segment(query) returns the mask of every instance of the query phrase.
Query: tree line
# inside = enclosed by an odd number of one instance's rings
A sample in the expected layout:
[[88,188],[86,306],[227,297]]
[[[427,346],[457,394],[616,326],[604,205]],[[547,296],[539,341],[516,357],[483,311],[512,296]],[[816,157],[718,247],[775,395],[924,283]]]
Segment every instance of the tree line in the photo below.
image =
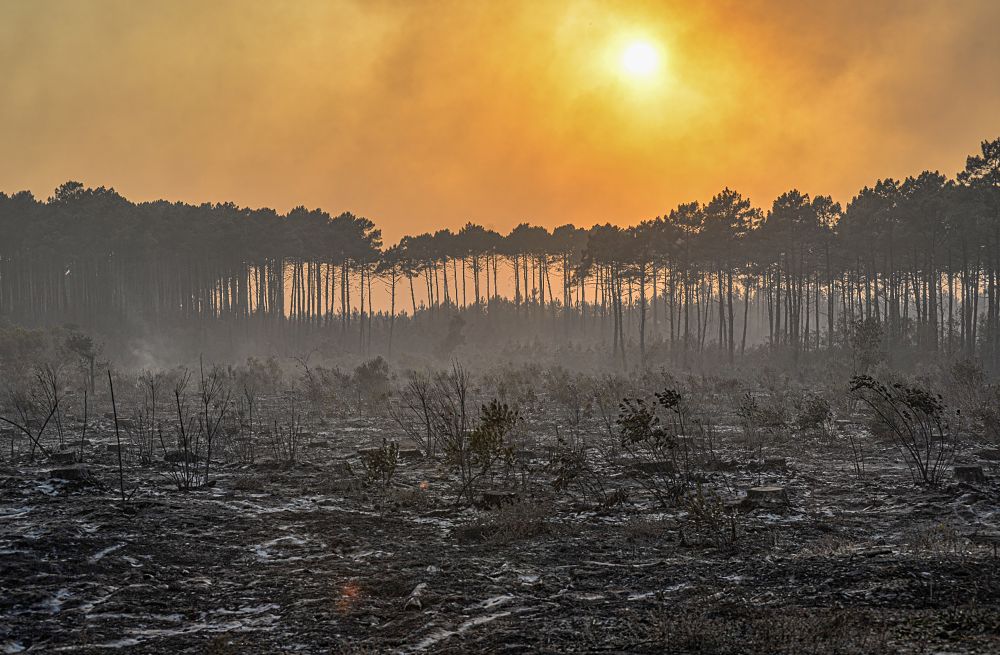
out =
[[[585,229],[569,224],[550,230],[523,222],[505,235],[475,224],[405,237],[397,244],[384,248],[380,230],[367,218],[298,207],[285,214],[226,203],[193,205],[163,201],[132,203],[112,189],[66,182],[44,202],[25,191],[0,197],[0,316],[22,325],[77,324],[97,331],[126,323],[136,327],[233,321],[267,331],[325,331],[368,352],[389,345],[397,323],[461,311],[510,312],[560,338],[597,334],[624,364],[632,349],[643,359],[653,342],[685,355],[714,347],[733,360],[758,344],[802,353],[844,343],[858,324],[875,325],[889,352],[910,349],[981,358],[994,366],[1000,363],[1000,140],[985,141],[954,179],[929,170],[902,180],[882,179],[860,190],[845,208],[828,196],[812,196],[794,189],[780,195],[766,211],[728,187],[706,202],[683,203],[665,214],[625,228],[608,223]],[[373,284],[383,289],[377,309],[372,295]]]

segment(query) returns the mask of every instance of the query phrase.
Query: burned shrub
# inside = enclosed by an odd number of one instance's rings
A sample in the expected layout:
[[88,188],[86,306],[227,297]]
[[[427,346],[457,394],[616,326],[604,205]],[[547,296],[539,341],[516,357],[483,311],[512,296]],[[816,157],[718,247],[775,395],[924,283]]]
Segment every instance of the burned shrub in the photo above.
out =
[[389,487],[395,474],[397,468],[399,448],[397,443],[383,439],[380,446],[364,450],[359,453],[364,474],[363,477],[366,484],[371,485],[377,485],[384,490]]
[[402,431],[423,450],[428,457],[436,457],[438,450],[437,432],[435,428],[439,399],[434,381],[429,375],[411,370],[407,375],[407,382],[398,392],[389,405],[389,414]]
[[832,411],[829,402],[822,396],[810,393],[800,400],[795,419],[795,426],[801,430],[821,429],[832,418]]
[[[986,438],[995,443],[1000,442],[1000,387],[988,383],[986,375],[979,363],[970,359],[964,359],[956,362],[951,366],[946,377],[949,398],[962,412],[956,427],[968,429],[979,427]],[[971,420],[973,425],[967,424]]]
[[380,412],[387,402],[390,396],[390,379],[388,363],[380,356],[363,363],[356,367],[351,378],[351,382],[355,393],[359,412],[376,413]]
[[[669,504],[677,498],[684,485],[684,480],[677,477],[677,436],[684,431],[685,412],[682,396],[676,390],[668,389],[655,395],[656,403],[647,403],[643,398],[633,399],[625,398],[621,403],[616,423],[619,435],[619,442],[628,460],[629,470],[637,481],[662,504]],[[666,426],[660,416],[661,412],[667,420]]]
[[605,509],[622,504],[627,500],[627,492],[621,489],[613,490],[608,487],[605,473],[588,457],[588,449],[582,444],[576,441],[569,441],[558,433],[556,446],[547,466],[547,471],[553,475],[551,484],[556,491],[577,495],[587,502],[592,502]]
[[308,366],[308,358],[298,358],[297,361],[302,369],[302,373],[293,392],[297,396],[304,397],[312,407],[328,411],[332,409],[349,407],[352,382],[351,376],[338,368],[312,367]]
[[520,420],[520,415],[506,404],[494,399],[481,408],[478,426],[469,433],[467,454],[470,473],[468,483],[470,487],[478,480],[488,475],[492,476],[496,471],[495,465],[503,462],[509,463],[513,458],[513,449],[508,440],[509,435]]
[[848,342],[852,357],[854,370],[857,374],[864,375],[868,373],[872,367],[884,358],[883,350],[884,332],[881,322],[873,317],[860,319],[850,326],[848,334]]
[[726,505],[714,491],[706,491],[699,483],[693,491],[684,498],[683,506],[686,512],[681,523],[681,541],[689,544],[693,542],[700,545],[712,545],[720,549],[729,549],[735,546],[739,537],[738,516],[734,509]]
[[130,407],[125,411],[126,419],[120,422],[128,439],[130,453],[134,454],[140,466],[148,466],[153,462],[158,441],[157,434],[163,417],[158,415],[160,393],[166,381],[165,374],[143,371],[136,379],[130,395],[131,399]]
[[546,394],[555,404],[563,423],[569,428],[571,438],[575,441],[580,439],[585,422],[590,418],[593,412],[594,393],[589,379],[582,375],[574,375],[560,368],[549,371],[545,378],[545,384]]
[[935,485],[943,467],[953,459],[957,444],[956,434],[951,429],[947,419],[948,411],[941,397],[917,386],[908,386],[901,383],[884,384],[870,376],[863,375],[853,377],[851,381],[851,391],[872,410],[873,416],[870,422],[870,429],[878,436],[888,438],[903,451],[911,470],[922,483]]
[[461,541],[479,541],[497,545],[509,544],[534,538],[550,532],[550,520],[554,513],[551,505],[535,502],[520,501],[518,502],[506,503],[490,511],[480,513],[472,520],[456,529],[454,534]]
[[536,386],[538,380],[541,376],[541,372],[537,366],[529,365],[520,367],[508,366],[483,376],[483,384],[485,391],[492,394],[499,400],[516,408],[525,408],[533,406],[537,400]]
[[300,415],[296,413],[295,407],[293,405],[284,419],[280,421],[277,417],[271,416],[271,429],[269,438],[273,459],[283,466],[290,467],[296,463],[303,433]]

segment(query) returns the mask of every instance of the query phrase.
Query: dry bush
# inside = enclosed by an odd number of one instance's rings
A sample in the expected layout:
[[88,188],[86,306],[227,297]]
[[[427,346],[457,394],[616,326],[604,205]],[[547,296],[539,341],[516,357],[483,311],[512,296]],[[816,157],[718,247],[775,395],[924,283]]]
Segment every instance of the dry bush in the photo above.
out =
[[796,415],[794,421],[796,427],[801,430],[812,430],[824,428],[832,417],[832,410],[830,404],[823,396],[812,393],[807,393],[796,401]]
[[681,522],[682,541],[689,544],[710,545],[722,550],[735,548],[742,533],[740,514],[733,508],[728,507],[715,491],[704,489],[699,483],[692,492],[685,497],[683,505],[685,512]]
[[923,388],[899,383],[884,384],[869,375],[852,377],[850,390],[874,412],[869,427],[876,436],[889,439],[902,450],[916,479],[925,484],[936,484],[945,466],[952,461],[957,447],[957,435],[949,423],[949,412],[940,395],[936,395]]
[[232,490],[236,491],[251,492],[258,492],[263,491],[266,487],[266,483],[270,481],[268,477],[256,474],[252,472],[248,472],[235,476],[230,486]]
[[398,426],[427,456],[432,458],[437,456],[439,447],[435,425],[437,420],[436,411],[439,402],[436,392],[436,386],[432,375],[410,370],[407,374],[407,382],[400,387],[388,406],[389,414]]
[[737,606],[681,609],[673,608],[656,613],[652,619],[655,644],[659,643],[670,652],[709,653],[724,655],[800,655],[833,653],[865,655],[874,652],[888,652],[888,640],[885,627],[876,623],[865,612],[843,609],[757,608],[738,604]]
[[351,378],[351,382],[358,412],[373,415],[381,415],[387,406],[391,394],[390,373],[388,363],[380,356],[367,361],[356,367]]
[[361,452],[360,456],[363,473],[363,479],[366,485],[376,485],[384,491],[389,487],[396,472],[398,460],[398,454],[399,448],[397,443],[388,441],[383,438],[381,446]]
[[[620,505],[627,501],[628,495],[625,490],[615,490],[610,487],[607,470],[589,456],[588,448],[581,443],[569,441],[557,434],[557,441],[546,468],[547,472],[553,476],[551,483],[554,489],[561,493],[567,493],[580,499],[606,509]],[[602,447],[605,440],[597,440],[595,450],[602,455],[605,462],[612,461],[613,455],[609,454],[609,449]]]
[[594,394],[593,381],[588,377],[580,374],[574,375],[561,368],[554,368],[547,372],[543,381],[546,395],[554,404],[558,412],[561,424],[567,427],[571,444],[580,441],[586,424],[593,416]]
[[459,536],[474,541],[481,541],[493,544],[508,544],[531,539],[550,532],[549,522],[555,513],[553,505],[534,501],[521,501],[502,505],[490,511],[479,512],[475,518],[467,524],[458,528]]
[[528,410],[536,404],[538,399],[537,388],[538,382],[542,377],[542,371],[539,366],[532,364],[526,364],[518,367],[512,366],[506,366],[483,375],[483,392],[487,395],[495,397],[501,402],[518,409]]
[[943,523],[937,523],[930,525],[922,525],[909,527],[904,532],[901,539],[902,545],[908,552],[915,554],[941,554],[958,552],[968,543],[967,539],[959,534],[954,525]]
[[674,522],[663,517],[653,518],[641,515],[633,515],[621,524],[622,535],[629,541],[652,541],[661,540],[673,532]]
[[682,460],[678,459],[679,451],[677,437],[687,434],[687,406],[680,393],[671,388],[655,394],[655,402],[649,402],[641,398],[634,399],[626,398],[621,402],[619,414],[616,423],[621,447],[627,461],[629,474],[662,505],[671,505],[683,494],[690,481],[691,462],[689,449],[685,447],[681,452]]

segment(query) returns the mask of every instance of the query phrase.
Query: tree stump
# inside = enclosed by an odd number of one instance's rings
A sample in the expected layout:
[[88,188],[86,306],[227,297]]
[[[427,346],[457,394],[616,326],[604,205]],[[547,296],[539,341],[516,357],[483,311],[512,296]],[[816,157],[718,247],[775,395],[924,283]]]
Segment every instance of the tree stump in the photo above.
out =
[[398,460],[409,461],[416,461],[422,459],[423,455],[419,449],[415,448],[408,448],[404,449],[399,449],[397,454]]
[[48,472],[51,479],[56,479],[68,481],[81,481],[89,479],[90,475],[89,470],[80,464],[71,466],[53,469]]
[[351,477],[329,480],[325,488],[331,493],[335,493],[346,494],[360,491],[362,487],[361,482],[355,478]]
[[353,477],[353,472],[350,465],[347,461],[339,460],[341,461],[335,461],[330,464],[329,471],[332,475],[340,477]]
[[189,463],[198,461],[197,455],[191,452],[182,450],[173,450],[165,453],[163,459],[166,462],[174,463],[189,462]]
[[969,540],[977,544],[992,547],[994,556],[997,557],[998,551],[998,547],[1000,547],[1000,532],[996,531],[988,531],[986,532],[979,532],[969,535]]
[[484,508],[489,509],[495,509],[505,505],[517,503],[517,496],[514,492],[502,491],[485,491],[482,495],[481,503]]
[[651,475],[663,474],[670,475],[675,474],[675,468],[673,462],[666,460],[655,460],[651,461],[634,462],[630,467],[635,471],[642,474]]
[[77,453],[73,451],[62,451],[58,452],[55,452],[50,455],[50,461],[55,464],[70,465],[75,464],[77,460]]
[[785,487],[773,486],[764,486],[760,487],[750,488],[747,493],[747,497],[748,501],[756,505],[767,505],[788,504],[789,502]]
[[986,483],[986,477],[982,467],[977,465],[954,466],[954,476],[956,480],[968,483]]

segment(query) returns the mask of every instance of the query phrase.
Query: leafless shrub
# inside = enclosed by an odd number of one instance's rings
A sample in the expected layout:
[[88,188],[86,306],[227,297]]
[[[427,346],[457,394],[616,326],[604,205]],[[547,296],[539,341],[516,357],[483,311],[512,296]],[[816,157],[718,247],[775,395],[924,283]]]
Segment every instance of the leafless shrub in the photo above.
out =
[[860,436],[855,430],[849,429],[846,432],[851,451],[853,468],[856,479],[863,480],[866,476],[866,461]]
[[983,433],[992,443],[1000,443],[1000,386],[987,383],[986,375],[979,363],[974,360],[964,359],[956,362],[950,367],[945,378],[949,398],[960,411],[956,417],[956,428],[972,429],[977,422],[981,427]]
[[165,374],[146,371],[138,376],[135,383],[135,388],[137,399],[125,428],[131,450],[136,456],[140,464],[146,466],[151,464],[155,455],[159,422],[163,419],[158,414],[160,396],[165,380]]
[[661,540],[672,531],[673,526],[673,522],[664,518],[653,518],[643,515],[630,516],[630,517],[621,524],[622,535],[628,540],[633,541],[642,541]]
[[266,485],[266,481],[263,476],[253,473],[244,473],[233,478],[231,488],[236,491],[253,492],[263,491]]
[[259,404],[256,389],[251,382],[246,382],[242,388],[242,393],[235,399],[233,409],[229,414],[229,419],[226,431],[226,446],[227,458],[232,459],[241,464],[253,465],[256,460],[256,440],[260,429]]
[[[46,456],[50,453],[43,443],[44,434],[58,408],[58,404],[47,404],[44,396],[11,386],[8,390],[6,408],[0,420],[26,436],[32,444],[31,455],[33,456],[36,448]],[[13,436],[11,448],[13,458]]]
[[550,519],[555,515],[551,504],[523,501],[503,505],[493,510],[478,513],[470,523],[459,528],[460,535],[470,540],[483,541],[487,543],[502,545],[528,540],[547,533],[550,529]]
[[568,441],[574,445],[582,439],[583,429],[586,422],[593,415],[594,391],[589,379],[582,375],[573,375],[561,368],[557,368],[548,372],[545,378],[546,395],[555,405],[558,410],[561,423],[568,428]]
[[389,406],[390,416],[409,438],[421,448],[428,457],[436,457],[438,451],[437,432],[434,427],[437,420],[436,410],[440,400],[435,396],[436,386],[433,380],[426,374],[418,372],[410,372],[406,383]]
[[434,383],[432,430],[449,460],[458,469],[460,476],[460,488],[459,501],[469,489],[472,473],[472,465],[469,450],[469,434],[472,428],[472,423],[469,375],[463,367],[456,362],[449,371],[435,376]]
[[530,364],[518,367],[510,366],[504,367],[483,376],[483,384],[485,392],[495,397],[501,402],[509,405],[519,410],[528,410],[538,401],[537,384],[542,372],[538,366]]
[[198,394],[200,405],[200,410],[198,418],[199,426],[199,432],[204,435],[206,447],[205,465],[202,484],[207,485],[209,481],[211,460],[213,452],[213,446],[221,432],[221,426],[229,407],[232,391],[226,383],[225,374],[217,367],[213,367],[206,377],[203,363],[200,363],[199,371],[200,375]]
[[158,426],[157,432],[164,458],[170,464],[170,468],[165,475],[179,491],[186,491],[196,486],[198,477],[197,463],[201,449],[201,437],[200,422],[197,417],[189,412],[187,394],[187,387],[190,381],[190,372],[183,371],[173,387],[174,404],[177,416],[175,440],[177,448],[168,448],[163,433],[162,426]]
[[272,417],[271,430],[269,437],[272,454],[275,461],[285,466],[293,466],[297,460],[299,446],[302,438],[301,418],[296,412],[294,405],[289,408],[287,415],[284,420],[279,422],[277,418]]
[[[613,489],[609,486],[606,472],[601,467],[599,462],[588,456],[588,448],[579,442],[571,442],[558,435],[556,447],[547,466],[548,472],[553,475],[552,486],[556,491],[568,493],[604,508],[610,508],[624,503],[628,499],[627,491]],[[604,455],[605,451],[597,443],[596,450]]]
[[900,383],[884,384],[869,376],[855,376],[851,381],[851,391],[875,413],[869,427],[878,436],[888,438],[903,451],[915,477],[925,484],[935,484],[943,467],[953,459],[957,444],[956,434],[951,429],[946,416],[947,410],[940,395],[933,394],[925,389]]
[[740,530],[738,513],[732,508],[728,507],[717,494],[699,484],[692,492],[685,497],[683,505],[686,513],[681,524],[682,541],[704,545],[709,544],[721,549],[731,549],[737,545]]
[[296,386],[301,386],[301,394],[313,407],[328,410],[332,408],[350,408],[351,382],[351,376],[337,368],[312,367],[308,364],[313,352],[306,355],[293,358],[303,370]]
[[910,552],[916,554],[941,554],[958,552],[967,540],[959,534],[954,525],[946,523],[936,523],[931,525],[913,526],[904,531],[902,538],[902,545]]
[[62,402],[64,398],[64,392],[60,378],[60,366],[48,363],[36,365],[34,373],[36,392],[39,398],[40,404],[44,407],[54,408],[51,423],[56,431],[58,449],[66,447],[66,441],[63,426],[63,419]]

